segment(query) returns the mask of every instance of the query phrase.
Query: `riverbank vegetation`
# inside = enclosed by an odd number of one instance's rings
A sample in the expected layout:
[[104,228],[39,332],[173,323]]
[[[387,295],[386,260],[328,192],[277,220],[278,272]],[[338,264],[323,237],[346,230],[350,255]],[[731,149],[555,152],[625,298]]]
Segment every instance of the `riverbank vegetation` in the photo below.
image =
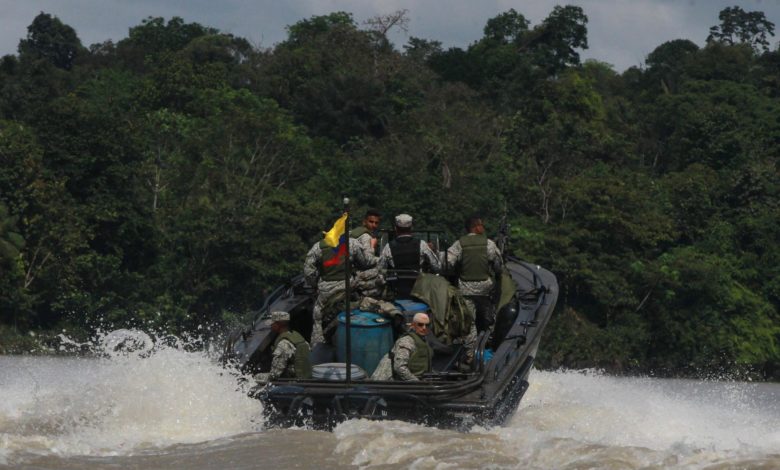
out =
[[684,38],[663,42],[647,57],[645,65],[618,73],[607,63],[579,59],[587,44],[587,16],[578,6],[556,7],[535,26],[513,9],[488,20],[483,35],[467,47],[445,49],[435,39],[411,38],[399,49],[386,38],[389,30],[406,27],[407,12],[401,11],[360,23],[344,11],[304,19],[289,27],[287,39],[269,48],[255,47],[242,38],[178,18],[149,18],[132,28],[125,39],[84,46],[73,29],[45,12],[35,17],[15,54],[0,59],[0,309],[3,332],[27,338],[30,331],[149,325],[174,333],[234,322],[258,307],[270,288],[300,270],[307,249],[339,214],[342,193],[352,196],[356,213],[373,206],[385,213],[384,227],[395,213],[409,212],[420,226],[446,229],[454,241],[467,214],[479,211],[494,234],[502,214],[509,218],[512,252],[555,271],[562,289],[558,308],[543,341],[539,364],[669,374],[749,368],[766,377],[777,376],[780,359],[780,179],[777,165],[780,146],[780,51],[771,43],[775,26],[760,13],[727,7],[702,47]]

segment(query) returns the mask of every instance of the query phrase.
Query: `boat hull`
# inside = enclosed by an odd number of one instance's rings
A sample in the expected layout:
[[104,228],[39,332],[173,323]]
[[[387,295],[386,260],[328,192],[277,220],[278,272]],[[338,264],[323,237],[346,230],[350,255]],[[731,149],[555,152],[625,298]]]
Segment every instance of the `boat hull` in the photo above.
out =
[[[359,418],[377,420],[393,419],[446,428],[467,429],[474,425],[493,426],[504,424],[513,414],[529,386],[529,378],[544,329],[554,309],[559,287],[554,275],[541,267],[511,257],[506,264],[517,289],[512,305],[517,315],[505,329],[500,344],[493,344],[493,357],[484,356],[489,337],[480,334],[476,355],[477,367],[468,373],[446,370],[427,374],[418,382],[356,380],[350,381],[280,379],[255,389],[251,394],[263,402],[266,425],[270,427],[305,426],[327,430],[345,420]],[[261,322],[256,322],[252,329],[230,340],[225,353],[245,369],[262,368],[263,356],[260,350],[268,351],[271,337]],[[280,295],[270,301],[265,310],[287,309],[307,309],[311,297],[308,292],[296,291],[294,280]]]

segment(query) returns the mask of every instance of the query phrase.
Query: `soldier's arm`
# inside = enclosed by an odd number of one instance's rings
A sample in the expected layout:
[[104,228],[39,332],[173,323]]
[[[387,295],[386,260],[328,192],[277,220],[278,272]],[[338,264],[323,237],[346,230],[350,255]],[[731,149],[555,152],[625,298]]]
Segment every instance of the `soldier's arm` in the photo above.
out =
[[307,284],[312,287],[316,287],[319,276],[319,272],[318,265],[322,257],[322,253],[318,242],[308,252],[304,263],[303,270],[304,277]]
[[350,259],[353,260],[353,264],[356,264],[359,268],[363,269],[367,267],[367,262],[364,251],[360,243],[355,239],[350,239],[349,243]]
[[462,248],[459,240],[456,240],[447,251],[446,255],[447,257],[447,263],[450,268],[455,267],[460,260],[462,252]]
[[393,368],[395,373],[401,380],[408,381],[416,381],[420,380],[409,370],[408,363],[415,348],[413,341],[407,341],[408,338],[403,338],[398,341],[395,350],[395,356],[393,362]]
[[389,244],[384,246],[383,250],[382,250],[378,264],[381,269],[386,269],[392,266],[392,256]]
[[379,257],[374,254],[374,250],[371,245],[372,237],[370,233],[365,233],[356,239],[359,243],[362,250],[365,262],[365,266],[368,268],[375,267],[378,263]]
[[294,345],[288,341],[282,339],[274,350],[272,360],[271,369],[268,376],[268,380],[273,380],[280,377],[286,369],[289,361],[295,352]]
[[421,255],[424,259],[427,259],[428,264],[428,268],[431,273],[437,273],[441,272],[441,263],[438,257],[431,249],[425,241],[421,241],[420,245]]
[[503,263],[503,259],[500,250],[496,244],[496,243],[488,239],[487,250],[488,259],[495,274],[502,272]]

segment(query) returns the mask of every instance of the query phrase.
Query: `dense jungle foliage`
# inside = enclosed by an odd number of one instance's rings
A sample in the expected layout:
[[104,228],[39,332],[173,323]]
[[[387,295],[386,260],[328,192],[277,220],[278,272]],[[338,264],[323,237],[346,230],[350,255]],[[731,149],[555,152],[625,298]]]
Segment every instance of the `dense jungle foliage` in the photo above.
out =
[[356,214],[372,206],[385,213],[384,228],[399,211],[414,215],[417,226],[446,229],[454,241],[467,214],[480,211],[493,234],[504,212],[510,221],[513,253],[553,270],[562,288],[557,310],[545,336],[540,362],[545,366],[591,366],[667,374],[722,371],[743,367],[775,377],[780,363],[780,192],[780,51],[769,43],[775,28],[760,12],[746,12],[737,7],[724,9],[703,48],[684,38],[661,43],[640,66],[618,73],[607,63],[579,59],[587,44],[587,15],[577,6],[556,7],[536,26],[512,9],[487,21],[483,36],[465,48],[444,49],[438,41],[412,37],[399,51],[386,34],[407,24],[404,10],[360,23],[344,11],[305,19],[289,27],[286,41],[261,49],[241,38],[180,19],[147,18],[120,41],[83,46],[73,28],[43,12],[32,21],[15,54],[0,59],[0,349],[9,352],[8,339],[63,329],[87,331],[100,326],[137,326],[181,333],[236,321],[260,305],[270,287],[300,271],[306,251],[339,214],[342,193],[352,197]]

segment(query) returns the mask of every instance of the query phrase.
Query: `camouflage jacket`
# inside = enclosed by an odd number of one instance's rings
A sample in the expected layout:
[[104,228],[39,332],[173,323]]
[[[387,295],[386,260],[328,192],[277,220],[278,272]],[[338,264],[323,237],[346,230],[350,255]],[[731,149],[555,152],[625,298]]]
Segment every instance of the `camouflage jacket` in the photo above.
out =
[[[462,295],[486,295],[491,292],[493,285],[493,278],[482,281],[469,281],[459,280],[458,285]],[[488,238],[487,243],[487,254],[489,266],[493,275],[501,272],[503,264],[502,256],[500,251],[496,244]],[[450,266],[457,266],[462,256],[462,247],[458,239],[447,251],[447,264]]]

